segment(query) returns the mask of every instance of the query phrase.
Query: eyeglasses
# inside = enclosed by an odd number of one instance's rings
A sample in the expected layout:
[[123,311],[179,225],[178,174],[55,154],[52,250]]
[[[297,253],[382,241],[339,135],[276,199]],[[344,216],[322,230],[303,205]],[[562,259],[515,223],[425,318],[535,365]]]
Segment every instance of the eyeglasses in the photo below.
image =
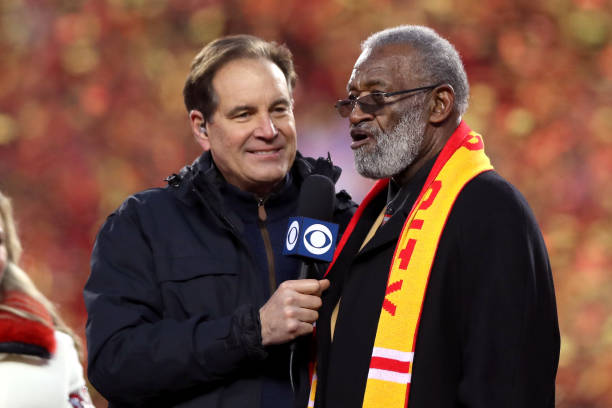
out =
[[338,100],[335,105],[334,105],[341,117],[348,117],[353,110],[356,104],[358,104],[361,111],[367,114],[374,114],[384,107],[386,105],[394,103],[400,100],[390,101],[385,100],[390,97],[402,94],[417,92],[433,89],[440,85],[435,85],[422,87],[406,90],[391,92],[375,92],[356,98],[352,96],[347,99]]

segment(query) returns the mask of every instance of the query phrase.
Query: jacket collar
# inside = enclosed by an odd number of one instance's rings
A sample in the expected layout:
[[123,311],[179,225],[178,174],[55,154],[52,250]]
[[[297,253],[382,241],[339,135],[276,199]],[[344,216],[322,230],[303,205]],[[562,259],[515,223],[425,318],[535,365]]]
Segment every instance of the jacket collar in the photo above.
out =
[[[243,192],[229,185],[224,179],[214,164],[211,153],[207,150],[191,164],[182,168],[178,174],[174,173],[165,179],[168,183],[168,189],[175,194],[177,198],[188,206],[203,205],[216,215],[215,220],[222,226],[230,229],[240,235],[244,228],[243,222],[235,211],[231,211],[226,202],[227,197],[224,197],[228,190],[236,196],[231,198],[248,196],[249,193]],[[333,164],[330,157],[315,159],[303,156],[297,152],[295,161],[288,175],[284,186],[278,193],[283,193],[289,187],[299,189],[304,179],[313,174],[319,174],[329,177],[335,184],[341,173],[341,169]],[[269,199],[275,199],[273,194]]]
[[[215,205],[220,205],[222,202],[220,192],[221,187],[227,184],[217,169],[213,161],[210,152],[206,151],[191,164],[184,167],[180,170],[178,174],[174,173],[165,179],[168,184],[168,188],[175,191],[179,199],[188,205],[195,205],[198,201],[197,197],[193,193],[193,189],[196,187],[206,193],[207,199],[212,199]],[[305,157],[298,151],[294,162],[288,176],[299,186],[306,177],[313,174],[320,174],[328,177],[335,183],[341,175],[341,169],[333,164],[330,157],[314,159],[315,158]]]

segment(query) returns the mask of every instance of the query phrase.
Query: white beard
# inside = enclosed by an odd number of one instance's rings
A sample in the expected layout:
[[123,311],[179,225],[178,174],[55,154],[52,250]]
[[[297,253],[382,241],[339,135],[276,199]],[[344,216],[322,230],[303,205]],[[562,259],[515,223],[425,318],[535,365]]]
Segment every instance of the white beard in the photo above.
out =
[[353,151],[356,169],[358,173],[367,178],[378,179],[390,177],[398,174],[407,168],[416,158],[423,140],[426,123],[422,118],[422,113],[416,106],[412,106],[407,112],[389,132],[384,132],[379,129],[370,129],[366,126],[362,127],[371,133],[376,140],[376,144],[372,147],[365,145]]

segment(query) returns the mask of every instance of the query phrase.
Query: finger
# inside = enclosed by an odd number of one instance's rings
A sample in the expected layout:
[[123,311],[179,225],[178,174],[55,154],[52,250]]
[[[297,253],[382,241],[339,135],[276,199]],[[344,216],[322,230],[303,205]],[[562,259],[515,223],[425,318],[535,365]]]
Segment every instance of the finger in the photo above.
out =
[[291,280],[283,282],[279,287],[283,287],[286,289],[291,289],[297,292],[305,294],[317,294],[320,290],[320,284],[318,280],[314,279],[304,279],[300,280]]
[[315,321],[318,317],[318,312],[315,310],[304,308],[292,307],[290,308],[286,308],[284,314],[287,319],[288,325],[289,330],[295,330],[295,327],[290,327],[294,325],[293,321],[294,322],[307,322],[311,323]]
[[301,322],[300,323],[298,329],[296,333],[296,337],[312,333],[313,331],[313,326],[311,323]]
[[284,311],[284,315],[286,319],[288,331],[292,331],[296,330],[296,324],[299,322],[305,322],[312,323],[318,319],[318,313],[316,310],[304,308],[294,307],[287,307]]
[[330,287],[331,282],[327,279],[321,279],[323,280],[319,280],[319,291],[320,289],[319,295]]
[[308,309],[317,310],[322,306],[322,302],[319,296],[315,295],[310,295],[302,294],[297,292],[287,293],[284,303],[287,306]]
[[309,323],[311,324],[317,320],[319,315],[317,311],[309,309],[297,309],[296,312],[296,317],[300,322],[304,322]]
[[311,331],[310,329],[305,332],[303,330],[308,325],[312,326],[312,325],[318,318],[318,312],[312,310],[304,309],[292,309],[287,315],[285,330],[288,336],[297,336]]

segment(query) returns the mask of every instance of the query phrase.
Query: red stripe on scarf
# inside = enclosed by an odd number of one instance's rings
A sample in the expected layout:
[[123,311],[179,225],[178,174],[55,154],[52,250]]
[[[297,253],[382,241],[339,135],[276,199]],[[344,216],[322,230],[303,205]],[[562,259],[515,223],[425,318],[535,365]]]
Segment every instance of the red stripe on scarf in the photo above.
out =
[[403,361],[392,359],[380,357],[371,357],[370,368],[379,369],[383,370],[396,372],[401,373],[410,373],[410,361]]

